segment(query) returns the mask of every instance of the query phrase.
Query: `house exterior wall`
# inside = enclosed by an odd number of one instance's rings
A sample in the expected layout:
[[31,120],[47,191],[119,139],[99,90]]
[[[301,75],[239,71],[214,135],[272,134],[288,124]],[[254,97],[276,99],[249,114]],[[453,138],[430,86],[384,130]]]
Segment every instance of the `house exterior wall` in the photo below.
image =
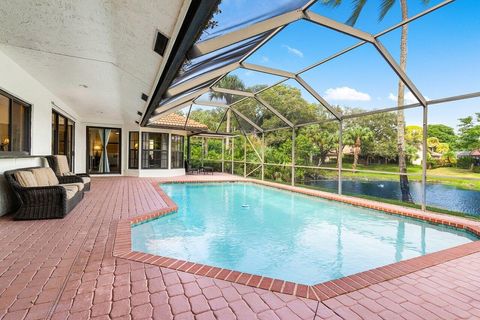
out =
[[[45,87],[7,56],[0,51],[0,89],[32,105],[31,120],[31,154],[38,156],[51,154],[52,129],[51,116],[53,110],[75,121],[75,172],[80,173],[86,172],[87,147],[86,143],[87,127],[92,126],[119,128],[122,130],[122,141],[121,148],[122,156],[121,163],[122,169],[121,174],[133,176],[152,177],[166,177],[186,174],[184,169],[170,169],[171,149],[169,146],[169,169],[141,169],[141,152],[139,154],[140,169],[136,170],[128,169],[128,149],[129,131],[140,131],[140,151],[141,151],[141,132],[163,132],[186,136],[187,132],[180,130],[170,130],[143,128],[133,122],[132,123],[114,122],[101,119],[97,122],[84,122],[75,111],[75,106],[69,106]],[[2,169],[2,162],[0,162],[0,172],[13,168],[7,160],[4,165],[9,164],[7,169]],[[25,161],[19,161],[18,165],[22,166]],[[169,135],[169,145],[171,140]]]
[[[74,121],[78,121],[78,116],[71,106],[66,105],[63,101],[46,88],[6,55],[0,51],[0,89],[32,105],[31,114],[31,155],[49,155],[51,152],[51,117],[53,106],[52,102],[57,105],[61,113],[67,113]],[[79,138],[78,133],[75,138]]]

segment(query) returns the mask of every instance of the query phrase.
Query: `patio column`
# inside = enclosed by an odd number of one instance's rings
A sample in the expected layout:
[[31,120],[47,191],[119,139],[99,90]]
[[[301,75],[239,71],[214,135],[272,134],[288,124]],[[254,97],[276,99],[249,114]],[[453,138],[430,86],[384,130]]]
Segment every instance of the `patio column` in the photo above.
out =
[[342,193],[342,179],[343,151],[343,120],[339,120],[339,141],[337,158],[338,174],[338,194],[341,195]]
[[292,129],[292,150],[291,154],[292,158],[291,164],[292,162],[291,179],[291,185],[294,186],[295,184],[295,139],[296,135],[295,128],[294,126]]
[[261,173],[261,177],[262,181],[264,180],[265,158],[265,141],[264,132],[262,132],[262,142],[261,147],[262,157],[261,162],[262,160]]
[[428,122],[428,105],[427,105],[423,107],[423,128],[422,151],[422,198],[421,209],[426,212],[427,196],[426,188],[427,182],[427,150]]
[[204,142],[205,138],[203,137],[202,137],[201,144],[201,167],[205,166],[204,165],[204,158],[205,148],[204,150],[205,140]]
[[234,147],[235,137],[232,137],[231,142],[231,173],[233,176],[234,172]]
[[245,178],[247,174],[246,163],[246,156],[247,142],[247,138],[245,133],[244,136],[244,176]]
[[191,143],[190,138],[192,137],[188,136],[187,137],[187,161],[190,165],[191,155]]
[[222,147],[221,162],[222,160],[221,165],[221,170],[223,174],[224,171],[224,159],[225,143],[225,138],[222,138]]

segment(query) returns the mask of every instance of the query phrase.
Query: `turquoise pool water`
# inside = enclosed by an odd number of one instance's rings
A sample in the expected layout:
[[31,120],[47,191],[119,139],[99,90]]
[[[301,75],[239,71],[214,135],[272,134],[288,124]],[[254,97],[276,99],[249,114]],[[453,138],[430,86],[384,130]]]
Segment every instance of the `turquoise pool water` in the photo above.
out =
[[132,227],[132,245],[134,250],[255,274],[301,283],[309,285],[334,279],[395,262],[448,248],[476,240],[475,236],[469,233],[412,219],[400,217],[372,210],[249,183],[210,183],[206,184],[166,184],[160,186],[179,206],[178,212]]

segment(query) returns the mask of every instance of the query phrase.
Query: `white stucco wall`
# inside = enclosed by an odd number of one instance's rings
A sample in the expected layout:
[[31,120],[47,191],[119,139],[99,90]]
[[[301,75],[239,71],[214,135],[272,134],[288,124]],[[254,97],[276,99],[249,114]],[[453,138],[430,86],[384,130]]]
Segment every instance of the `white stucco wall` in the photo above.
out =
[[[52,109],[75,121],[75,172],[80,173],[86,172],[86,126],[92,126],[122,128],[122,174],[131,176],[152,177],[165,177],[176,176],[186,174],[184,169],[150,169],[128,170],[128,137],[129,131],[140,131],[140,149],[141,147],[141,132],[162,132],[186,136],[186,132],[181,130],[172,130],[141,128],[132,121],[127,123],[104,120],[100,117],[98,122],[83,121],[75,110],[76,106],[70,106],[66,104],[7,56],[0,51],[0,89],[32,105],[31,130],[31,155],[51,155],[51,119]],[[169,159],[171,159],[171,150],[169,146]],[[141,159],[141,153],[139,153],[139,164]]]
[[[31,104],[32,105],[31,140],[31,155],[47,155],[51,153],[51,127],[52,101],[58,106],[58,111],[67,113],[72,117],[74,121],[78,121],[78,117],[75,111],[61,100],[7,56],[0,51],[0,89]],[[80,139],[78,131],[75,138],[79,143]]]

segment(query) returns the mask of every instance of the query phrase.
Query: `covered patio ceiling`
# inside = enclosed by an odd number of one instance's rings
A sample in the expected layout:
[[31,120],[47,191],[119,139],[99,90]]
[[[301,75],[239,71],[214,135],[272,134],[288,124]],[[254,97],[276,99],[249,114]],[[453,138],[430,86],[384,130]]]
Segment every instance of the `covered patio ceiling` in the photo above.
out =
[[[157,75],[165,59],[152,49],[158,32],[171,39],[169,47],[175,42],[178,32],[175,27],[183,22],[188,1],[176,0],[111,1],[107,0],[64,1],[44,1],[27,0],[23,1],[0,1],[0,50],[13,60],[73,109],[83,121],[98,123],[100,116],[103,122],[110,123],[133,122],[138,119],[137,111],[142,110],[145,103],[142,99],[142,93],[149,95]],[[56,101],[60,108],[62,103]]]
[[[229,27],[217,26],[212,30],[206,29],[190,50],[180,70],[168,88],[163,94],[160,103],[149,108],[144,116],[142,124],[151,126],[158,118],[183,109],[188,117],[193,109],[211,108],[226,109],[215,132],[224,132],[221,125],[225,120],[227,112],[231,111],[244,132],[265,132],[285,128],[296,128],[301,126],[335,120],[339,121],[367,114],[419,107],[426,109],[428,105],[478,97],[480,92],[476,91],[453,96],[448,96],[437,99],[430,99],[419,89],[382,42],[381,37],[398,31],[401,27],[426,16],[437,10],[448,10],[448,6],[456,0],[446,0],[431,6],[376,33],[368,32],[319,14],[311,9],[317,0],[289,0],[257,16],[248,16],[240,18],[240,23]],[[406,92],[411,95],[413,99],[407,99],[408,104],[390,106],[356,113],[345,113],[322,95],[307,78],[310,71],[350,53],[365,47],[371,48],[381,63],[385,63],[397,81],[404,83]],[[318,60],[296,71],[291,71],[280,67],[276,68],[249,62],[249,58],[270,42],[275,41],[286,27],[307,23],[349,39],[353,44]],[[294,122],[289,116],[278,111],[275,105],[266,101],[261,94],[276,86],[289,83],[311,97],[317,105],[322,116],[308,121]],[[259,75],[275,77],[269,85],[257,86],[257,90],[245,89],[234,89],[222,87],[222,79],[234,73],[243,70]],[[245,103],[252,103],[262,110],[274,116],[283,125],[273,128],[263,127],[253,119],[242,112],[240,106]],[[212,98],[219,95],[229,96],[232,103],[227,103],[224,99]],[[310,41],[322,41],[322,39],[310,39]],[[358,63],[371,63],[365,60]]]

